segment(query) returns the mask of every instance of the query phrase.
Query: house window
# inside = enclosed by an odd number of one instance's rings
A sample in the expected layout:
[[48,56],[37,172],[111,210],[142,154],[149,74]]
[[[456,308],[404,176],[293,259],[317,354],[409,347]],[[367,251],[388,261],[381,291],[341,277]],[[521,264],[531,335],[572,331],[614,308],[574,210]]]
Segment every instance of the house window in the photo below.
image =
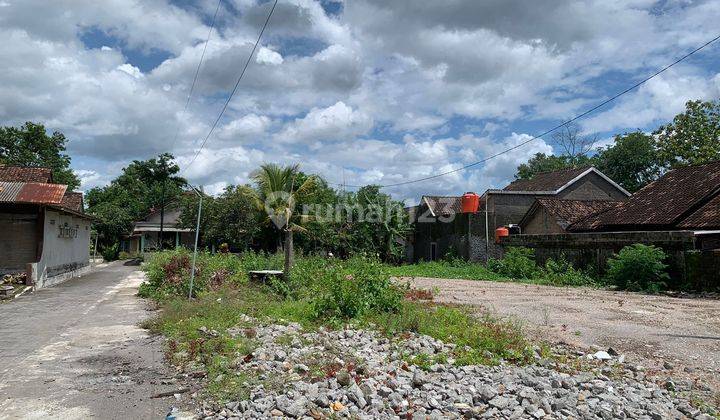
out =
[[431,248],[430,253],[431,253],[430,257],[433,261],[437,259],[437,243],[435,242],[431,242],[430,246]]

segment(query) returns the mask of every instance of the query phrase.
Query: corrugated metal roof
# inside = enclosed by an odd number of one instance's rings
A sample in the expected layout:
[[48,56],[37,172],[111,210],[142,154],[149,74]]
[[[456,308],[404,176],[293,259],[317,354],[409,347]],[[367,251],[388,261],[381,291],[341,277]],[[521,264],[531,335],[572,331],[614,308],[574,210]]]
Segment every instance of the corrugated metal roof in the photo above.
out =
[[26,183],[16,197],[16,202],[39,204],[59,204],[62,202],[67,186],[59,184],[31,183]]
[[15,199],[25,183],[19,182],[4,182],[0,181],[0,202],[15,202]]
[[25,182],[0,182],[0,202],[11,203],[44,204],[61,204],[67,185]]

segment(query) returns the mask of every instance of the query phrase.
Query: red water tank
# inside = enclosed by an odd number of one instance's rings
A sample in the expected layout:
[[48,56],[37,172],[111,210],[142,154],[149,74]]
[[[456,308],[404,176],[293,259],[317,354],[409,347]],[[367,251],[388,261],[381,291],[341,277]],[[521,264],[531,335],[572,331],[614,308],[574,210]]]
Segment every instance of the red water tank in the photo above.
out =
[[476,213],[478,210],[480,202],[480,196],[473,192],[466,192],[461,199],[461,205],[462,213]]
[[506,237],[510,235],[509,229],[506,227],[500,227],[495,230],[495,242],[499,244],[501,242],[501,238]]

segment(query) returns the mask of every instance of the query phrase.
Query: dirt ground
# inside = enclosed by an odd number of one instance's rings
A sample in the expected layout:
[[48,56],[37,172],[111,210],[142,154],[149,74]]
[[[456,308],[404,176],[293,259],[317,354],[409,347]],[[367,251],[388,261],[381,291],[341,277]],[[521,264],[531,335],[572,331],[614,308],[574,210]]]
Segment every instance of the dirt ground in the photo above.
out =
[[692,378],[700,377],[716,390],[720,389],[720,299],[679,298],[584,288],[569,288],[482,281],[416,278],[411,280],[415,287],[437,291],[435,301],[476,306],[505,317],[512,317],[521,321],[532,336],[554,342],[563,342],[587,349],[597,346],[603,349],[611,347],[644,367],[661,370],[666,362],[672,365],[673,373]]
[[[0,354],[2,358],[0,369],[0,419],[38,418],[86,419],[90,418],[127,419],[163,418],[172,406],[185,409],[189,404],[188,393],[179,394],[180,401],[171,394],[184,386],[175,376],[175,372],[164,363],[162,338],[149,335],[137,325],[151,315],[147,303],[135,296],[144,276],[137,266],[128,266],[117,262],[96,268],[92,273],[57,286],[41,290],[0,305]],[[170,392],[169,396],[158,396]]]

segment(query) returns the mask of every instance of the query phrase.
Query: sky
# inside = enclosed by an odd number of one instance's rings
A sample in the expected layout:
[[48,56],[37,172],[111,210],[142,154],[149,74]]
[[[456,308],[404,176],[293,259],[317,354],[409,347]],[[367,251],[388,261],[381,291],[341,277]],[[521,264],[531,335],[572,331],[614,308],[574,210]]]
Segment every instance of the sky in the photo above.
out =
[[[49,131],[62,131],[68,139],[68,152],[85,190],[108,183],[131,161],[171,151],[189,181],[215,194],[229,184],[245,183],[261,163],[299,164],[304,172],[321,174],[327,181],[354,185],[398,183],[458,168],[513,146],[597,104],[720,34],[720,0],[557,0],[535,1],[513,0],[280,0],[246,73],[216,130],[189,166],[234,85],[270,9],[267,0],[223,0],[188,110],[184,109],[218,0],[0,0],[0,125],[19,125],[28,120],[43,123]],[[720,98],[720,41],[625,96],[577,122],[582,132],[608,145],[613,135],[636,130],[650,131],[683,111],[686,100]],[[410,205],[424,194],[453,195],[502,187],[512,179],[517,166],[538,152],[560,152],[549,136],[475,167],[433,180],[385,189]]]

